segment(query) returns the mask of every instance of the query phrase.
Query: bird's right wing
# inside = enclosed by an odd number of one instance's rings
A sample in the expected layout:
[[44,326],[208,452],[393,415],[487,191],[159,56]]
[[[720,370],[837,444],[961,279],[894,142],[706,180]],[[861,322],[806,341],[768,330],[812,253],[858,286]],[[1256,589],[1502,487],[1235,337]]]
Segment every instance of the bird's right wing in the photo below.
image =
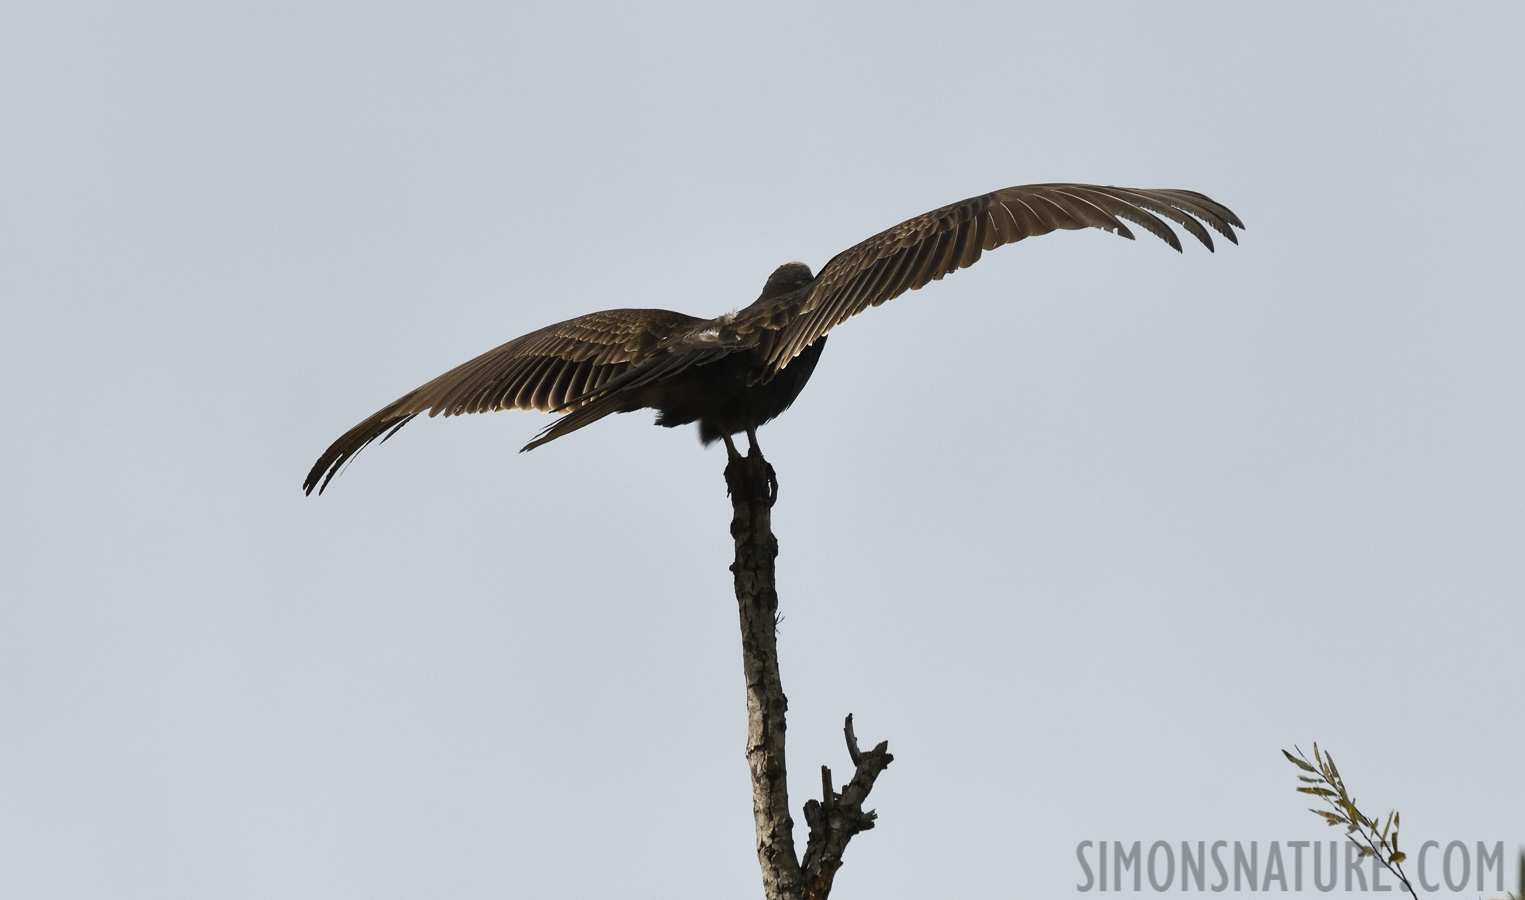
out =
[[1008,188],[955,203],[903,222],[833,257],[822,269],[808,292],[772,303],[759,303],[741,312],[746,327],[775,332],[766,358],[771,371],[777,373],[805,348],[850,317],[976,262],[984,251],[1058,229],[1097,228],[1134,238],[1123,219],[1138,225],[1181,251],[1180,240],[1162,218],[1174,221],[1212,251],[1212,238],[1202,222],[1237,244],[1233,229],[1245,227],[1232,211],[1201,194],[1184,190],[1139,189],[1073,184],[1039,184]]
[[588,314],[523,335],[449,371],[401,397],[349,430],[329,447],[312,468],[303,485],[305,492],[322,491],[348,460],[378,437],[384,441],[419,414],[448,416],[511,409],[551,411],[563,409],[646,358],[665,337],[704,320],[667,310],[619,309]]

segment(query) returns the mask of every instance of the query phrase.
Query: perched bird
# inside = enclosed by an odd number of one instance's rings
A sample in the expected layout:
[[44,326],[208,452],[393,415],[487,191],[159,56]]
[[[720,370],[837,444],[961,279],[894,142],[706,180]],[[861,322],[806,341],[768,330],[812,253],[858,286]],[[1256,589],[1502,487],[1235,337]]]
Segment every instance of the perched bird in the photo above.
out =
[[772,272],[755,303],[710,320],[661,309],[618,309],[591,313],[521,336],[451,370],[396,400],[342,435],[319,458],[304,481],[304,492],[322,491],[348,460],[378,437],[384,441],[421,413],[449,416],[514,408],[565,413],[522,449],[527,451],[613,414],[652,408],[658,425],[672,427],[697,422],[701,442],[724,441],[730,456],[738,455],[731,436],[744,431],[755,449],[757,428],[790,407],[812,374],[831,330],[850,317],[976,262],[984,251],[1058,229],[1098,228],[1132,239],[1126,219],[1182,251],[1169,219],[1212,250],[1209,227],[1237,244],[1234,228],[1245,228],[1232,211],[1201,194],[1183,190],[1135,189],[1074,184],[1040,184],[1008,188],[954,203],[896,225],[834,256],[816,276],[805,263],[789,262]]

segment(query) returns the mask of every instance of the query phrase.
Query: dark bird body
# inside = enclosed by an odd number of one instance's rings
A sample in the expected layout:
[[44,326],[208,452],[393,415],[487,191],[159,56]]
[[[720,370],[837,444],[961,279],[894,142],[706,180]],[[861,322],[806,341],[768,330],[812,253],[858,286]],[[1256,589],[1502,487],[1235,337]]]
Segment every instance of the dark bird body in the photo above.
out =
[[304,491],[322,490],[347,461],[376,438],[384,440],[421,413],[447,416],[514,408],[566,413],[523,449],[531,449],[612,414],[647,408],[657,410],[656,424],[670,428],[695,422],[705,445],[721,439],[734,454],[731,435],[746,432],[755,447],[755,429],[789,408],[812,374],[832,328],[856,314],[976,262],[985,250],[1058,229],[1100,228],[1133,239],[1126,219],[1182,250],[1169,219],[1213,250],[1209,227],[1235,243],[1234,229],[1245,227],[1231,211],[1201,194],[1180,190],[1147,190],[1068,184],[1046,184],[1010,188],[962,201],[908,220],[833,257],[816,276],[804,263],[785,263],[769,277],[758,299],[744,309],[706,320],[662,309],[621,309],[596,312],[543,328],[497,347],[410,392],[345,433],[319,458],[304,482]]

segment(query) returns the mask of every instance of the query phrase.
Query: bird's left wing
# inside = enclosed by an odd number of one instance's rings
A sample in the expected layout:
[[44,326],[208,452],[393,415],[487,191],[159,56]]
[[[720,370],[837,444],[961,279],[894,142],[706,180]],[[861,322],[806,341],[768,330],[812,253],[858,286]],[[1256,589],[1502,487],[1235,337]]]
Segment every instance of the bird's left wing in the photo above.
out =
[[421,413],[447,416],[510,409],[551,411],[575,407],[581,396],[595,390],[650,355],[665,337],[703,321],[677,312],[657,309],[615,309],[588,314],[523,335],[445,373],[396,400],[351,429],[332,444],[314,465],[303,484],[304,492],[321,491],[349,459],[377,438],[384,440]]
[[1245,228],[1234,212],[1201,194],[1186,190],[1139,189],[1073,184],[1040,184],[1008,188],[955,203],[908,220],[866,240],[830,259],[807,291],[741,311],[742,328],[772,331],[767,360],[770,372],[777,373],[799,353],[848,318],[978,261],[983,251],[1059,229],[1099,228],[1130,239],[1134,236],[1123,220],[1138,225],[1181,251],[1180,240],[1163,218],[1176,223],[1212,251],[1212,238],[1204,224],[1237,244],[1234,228]]

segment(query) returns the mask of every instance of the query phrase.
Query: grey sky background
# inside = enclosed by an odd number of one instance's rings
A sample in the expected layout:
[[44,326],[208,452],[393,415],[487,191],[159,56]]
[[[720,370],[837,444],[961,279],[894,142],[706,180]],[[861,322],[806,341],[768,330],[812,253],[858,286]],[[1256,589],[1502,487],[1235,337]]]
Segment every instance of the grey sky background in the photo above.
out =
[[1525,6],[1496,4],[437,4],[19,2],[0,10],[0,373],[10,402],[0,459],[0,898],[703,897],[759,895],[743,744],[745,724],[721,452],[630,414],[525,455],[515,451],[547,421],[524,413],[420,421],[362,454],[321,499],[301,496],[299,481],[328,442],[375,409],[448,368],[523,332],[597,308],[660,306],[708,316],[749,303],[779,262],[811,263],[923,210],[1010,184],[1062,180],[1201,190],[1238,212],[1249,231],[1215,254],[1087,231],[1029,240],[840,327],[800,403],[760,435],[783,485],[776,512],[795,809],[818,790],[817,766],[848,771],[838,728],[850,710],[865,741],[888,738],[897,759],[873,792],[881,826],[853,842],[834,897],[1073,896],[1079,840],[1328,840],[1277,750],[1317,740],[1334,752],[1362,804],[1403,810],[1406,840],[1505,840],[1510,858],[1525,835],[1525,604],[1525,299],[1520,288],[1525,190]]

